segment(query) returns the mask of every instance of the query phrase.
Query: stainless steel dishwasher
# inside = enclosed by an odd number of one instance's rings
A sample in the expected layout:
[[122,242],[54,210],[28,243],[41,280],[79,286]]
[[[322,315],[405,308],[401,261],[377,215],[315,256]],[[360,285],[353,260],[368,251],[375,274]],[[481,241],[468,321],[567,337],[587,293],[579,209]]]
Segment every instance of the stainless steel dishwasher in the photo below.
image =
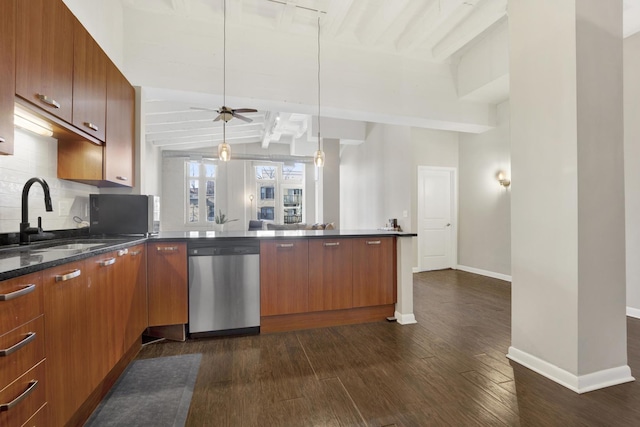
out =
[[194,338],[210,336],[259,333],[260,319],[260,278],[259,241],[254,239],[222,239],[188,242],[189,267],[189,335]]

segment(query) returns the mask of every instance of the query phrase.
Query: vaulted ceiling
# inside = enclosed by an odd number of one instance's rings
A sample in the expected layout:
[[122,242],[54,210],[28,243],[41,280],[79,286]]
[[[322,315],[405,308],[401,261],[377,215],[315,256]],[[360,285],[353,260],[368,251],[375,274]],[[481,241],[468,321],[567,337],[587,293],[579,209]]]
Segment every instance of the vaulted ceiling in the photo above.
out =
[[[233,108],[251,107],[259,109],[257,113],[245,114],[253,120],[249,124],[233,118],[226,126],[226,138],[231,144],[260,143],[264,149],[274,143],[290,144],[296,140],[313,141],[313,116],[317,114],[317,24],[320,16],[322,72],[322,116],[363,121],[378,121],[454,130],[479,132],[491,127],[490,105],[508,97],[508,85],[504,84],[488,99],[460,100],[452,72],[464,52],[507,21],[507,0],[227,0],[226,55],[226,104]],[[222,121],[214,122],[217,113],[202,108],[217,109],[222,105],[223,25],[222,0],[121,0],[124,19],[124,71],[134,84],[145,87],[143,110],[147,140],[163,149],[190,150],[217,145],[222,139]],[[634,34],[640,27],[640,0],[624,0],[624,35]],[[381,91],[378,99],[368,92]]]

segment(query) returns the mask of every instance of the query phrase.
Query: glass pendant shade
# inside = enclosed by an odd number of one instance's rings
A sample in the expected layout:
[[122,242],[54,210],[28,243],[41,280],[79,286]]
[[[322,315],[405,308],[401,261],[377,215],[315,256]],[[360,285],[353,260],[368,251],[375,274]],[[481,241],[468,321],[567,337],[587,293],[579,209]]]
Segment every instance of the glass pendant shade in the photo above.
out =
[[323,167],[325,162],[325,156],[324,152],[320,149],[315,152],[314,159],[314,163],[316,167]]
[[219,160],[224,161],[229,161],[231,158],[231,149],[229,144],[224,141],[218,146],[218,154]]

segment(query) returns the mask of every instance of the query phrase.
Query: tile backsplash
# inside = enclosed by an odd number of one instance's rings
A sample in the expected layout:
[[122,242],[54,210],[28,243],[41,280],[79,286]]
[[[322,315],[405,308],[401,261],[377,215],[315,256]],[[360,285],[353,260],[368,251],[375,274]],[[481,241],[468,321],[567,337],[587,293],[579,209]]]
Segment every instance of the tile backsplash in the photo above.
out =
[[0,156],[0,233],[10,233],[19,231],[19,225],[21,221],[21,200],[23,187],[27,180],[32,177],[43,178],[49,184],[52,201],[53,212],[46,212],[44,205],[44,194],[41,186],[37,183],[32,186],[29,195],[29,221],[32,226],[36,226],[38,216],[42,216],[43,230],[57,230],[75,228],[79,225],[73,220],[74,215],[88,222],[88,214],[89,194],[99,192],[97,187],[60,179],[57,178],[57,150],[58,144],[56,139],[37,135],[15,128],[15,153],[11,156]]

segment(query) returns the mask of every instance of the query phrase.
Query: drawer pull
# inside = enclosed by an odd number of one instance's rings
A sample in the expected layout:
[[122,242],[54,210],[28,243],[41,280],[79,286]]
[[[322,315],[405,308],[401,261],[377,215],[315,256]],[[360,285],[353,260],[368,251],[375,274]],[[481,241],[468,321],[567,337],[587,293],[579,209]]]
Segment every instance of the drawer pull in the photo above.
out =
[[37,285],[33,284],[29,284],[21,289],[7,294],[0,294],[0,301],[8,301],[30,293],[34,291]]
[[124,176],[116,176],[116,179],[119,180],[124,181],[128,181],[128,177]]
[[106,260],[100,261],[99,264],[102,268],[103,267],[109,266],[115,264],[116,260],[117,259],[113,257]]
[[46,96],[47,95],[37,94],[37,98],[42,102],[48,105],[57,109],[61,108],[61,105],[55,100]]
[[29,332],[23,339],[9,348],[0,350],[0,357],[5,357],[15,352],[29,343],[34,340],[36,336],[36,332]]
[[178,251],[178,247],[176,246],[169,246],[165,247],[157,247],[157,251],[160,252],[176,252]]
[[26,390],[23,392],[11,402],[4,404],[0,404],[0,412],[6,412],[14,407],[27,397],[34,391],[38,384],[38,380],[31,380]]
[[335,247],[340,245],[340,243],[338,242],[328,242],[323,244],[325,245],[323,246],[328,247]]
[[379,240],[375,241],[366,241],[367,245],[380,245],[381,243],[381,241]]
[[76,270],[70,272],[66,274],[60,275],[56,275],[55,277],[55,281],[58,282],[66,281],[80,276],[81,275],[81,271],[80,269],[76,269]]
[[127,249],[122,249],[117,252],[118,257],[124,256],[125,255],[129,253],[129,250]]
[[278,248],[290,248],[294,247],[294,244],[293,243],[289,243],[287,244],[278,244]]
[[98,126],[90,122],[84,122],[84,125],[92,130],[96,132],[99,130]]
[[138,251],[134,251],[130,252],[130,255],[133,256],[137,256],[141,254],[143,252],[140,250],[136,250]]

